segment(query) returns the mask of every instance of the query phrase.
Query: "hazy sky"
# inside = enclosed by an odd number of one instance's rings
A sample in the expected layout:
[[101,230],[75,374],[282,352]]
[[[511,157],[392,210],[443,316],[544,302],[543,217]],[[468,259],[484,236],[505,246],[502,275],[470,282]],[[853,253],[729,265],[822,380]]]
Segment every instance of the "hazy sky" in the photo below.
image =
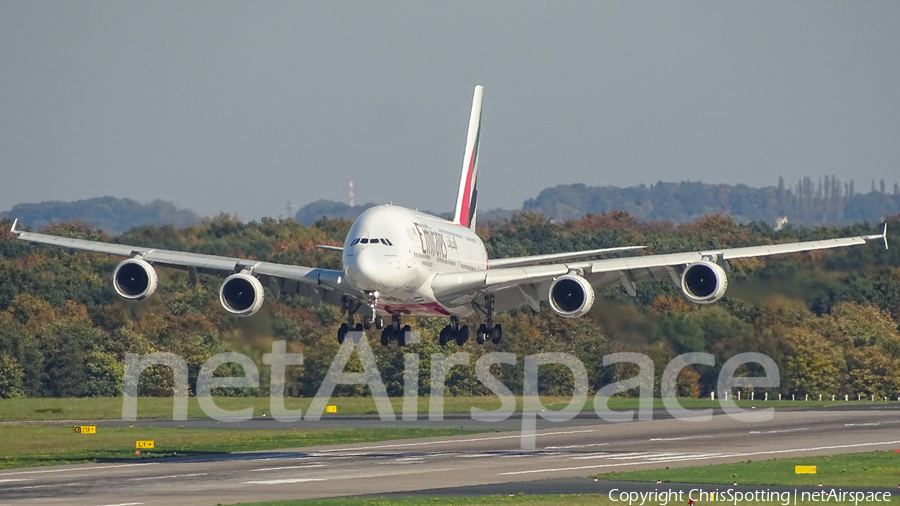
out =
[[357,202],[388,202],[448,212],[454,204],[474,84],[485,85],[479,188],[479,206],[515,208],[547,186],[565,183],[629,185],[684,180],[773,186],[781,174],[791,183],[804,175],[834,174],[866,191],[872,178],[900,181],[900,2],[475,2],[238,2],[0,1],[0,211],[22,202],[77,199],[108,195],[146,201],[162,198],[205,215],[226,210],[247,219],[284,214],[287,201],[300,205],[322,198],[346,201],[348,178],[354,178]]

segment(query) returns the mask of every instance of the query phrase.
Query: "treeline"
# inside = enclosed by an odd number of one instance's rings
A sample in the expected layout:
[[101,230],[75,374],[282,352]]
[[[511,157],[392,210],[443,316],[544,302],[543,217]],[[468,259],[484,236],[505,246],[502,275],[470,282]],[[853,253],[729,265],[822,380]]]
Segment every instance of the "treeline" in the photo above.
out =
[[0,214],[0,216],[8,216],[36,229],[45,227],[51,223],[70,222],[76,220],[91,224],[94,228],[116,235],[138,226],[149,225],[161,226],[170,225],[180,228],[199,223],[202,219],[192,211],[178,208],[170,202],[158,200],[148,203],[142,203],[129,199],[121,199],[109,196],[71,202],[55,201],[48,201],[37,203],[23,203],[13,206],[11,210]]
[[[553,351],[572,353],[586,365],[592,390],[634,374],[629,367],[602,367],[604,354],[629,350],[653,357],[657,378],[675,355],[698,350],[716,355],[716,365],[687,368],[679,378],[679,394],[690,396],[706,395],[713,388],[723,362],[737,353],[752,351],[769,354],[781,369],[782,384],[768,393],[900,396],[900,251],[870,244],[834,251],[733,261],[728,294],[718,303],[700,307],[686,302],[673,282],[660,280],[641,284],[634,300],[617,287],[602,288],[591,314],[581,319],[560,319],[546,307],[536,314],[527,308],[498,316],[506,334],[500,346],[479,346],[472,339],[461,348],[472,354],[472,366],[453,367],[446,381],[447,394],[488,394],[474,374],[474,360],[490,350],[516,353],[518,364],[495,366],[493,372],[516,393],[522,393],[523,355]],[[218,278],[204,276],[194,285],[184,271],[160,269],[160,290],[141,304],[116,298],[110,283],[111,272],[120,259],[16,241],[7,231],[9,222],[0,220],[0,391],[0,397],[121,395],[124,353],[174,352],[189,364],[191,389],[202,362],[221,351],[239,351],[252,357],[262,368],[260,389],[231,392],[236,395],[268,395],[268,375],[261,358],[275,340],[286,340],[289,353],[304,353],[304,365],[288,367],[289,395],[314,396],[337,350],[336,331],[343,318],[337,309],[325,306],[317,310],[304,297],[288,296],[276,301],[270,296],[261,312],[245,320],[229,316],[218,306]],[[835,228],[804,229],[788,226],[778,231],[761,221],[739,226],[728,216],[709,216],[684,225],[640,221],[624,212],[587,216],[558,225],[537,213],[525,213],[478,228],[492,257],[545,253],[629,244],[647,245],[652,253],[818,239],[871,233],[880,227],[871,223]],[[309,228],[289,219],[246,223],[224,214],[202,223],[184,228],[146,226],[112,237],[82,224],[58,223],[47,228],[49,233],[124,243],[332,268],[340,267],[339,254],[314,248],[316,244],[340,244],[351,223],[347,220],[320,220]],[[421,353],[420,393],[430,391],[430,355],[458,351],[456,344],[441,350],[434,338],[445,320],[424,318],[408,320],[424,336],[421,343],[402,350],[395,345],[384,348],[370,338],[389,394],[402,395],[404,352]],[[170,371],[159,366],[142,374],[140,392],[145,395],[170,395],[172,390]],[[541,392],[563,394],[571,390],[571,376],[566,369],[551,367],[541,371]],[[338,395],[366,395],[367,387],[343,386]],[[360,367],[354,358],[348,368]]]
[[696,182],[664,183],[624,188],[612,186],[561,185],[543,190],[536,198],[524,202],[524,210],[539,212],[558,221],[576,219],[590,213],[599,214],[616,210],[622,210],[641,220],[686,223],[710,214],[728,214],[741,224],[759,220],[773,224],[783,217],[790,223],[805,226],[848,224],[860,221],[880,221],[886,216],[900,214],[900,185],[894,183],[890,193],[883,179],[877,184],[872,180],[871,190],[866,193],[858,192],[853,181],[842,182],[834,176],[825,176],[816,180],[806,176],[792,185],[779,178],[777,186],[754,188],[744,185],[707,184]]

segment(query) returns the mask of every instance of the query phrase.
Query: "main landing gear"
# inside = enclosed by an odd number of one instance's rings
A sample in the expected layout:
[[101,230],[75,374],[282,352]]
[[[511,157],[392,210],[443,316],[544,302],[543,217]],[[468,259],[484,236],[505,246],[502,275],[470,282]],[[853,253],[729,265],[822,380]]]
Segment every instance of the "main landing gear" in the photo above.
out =
[[450,318],[450,324],[445,327],[440,331],[439,338],[439,344],[443,347],[449,342],[455,341],[458,346],[462,346],[469,338],[469,327],[465,325],[459,327],[459,318],[454,316]]
[[411,327],[409,325],[401,326],[401,320],[399,315],[393,315],[392,318],[391,324],[384,328],[381,334],[381,344],[384,346],[388,346],[391,341],[396,340],[401,347],[406,345],[406,340],[407,332],[411,331]]
[[[482,309],[486,316],[486,322],[480,325],[475,333],[477,344],[483,344],[489,340],[494,344],[499,344],[502,338],[502,325],[493,323],[494,311],[494,295],[486,295]],[[468,326],[459,326],[458,317],[451,317],[450,325],[447,326],[440,332],[439,341],[440,346],[446,346],[447,343],[455,341],[457,345],[461,346],[469,339],[469,330]]]
[[396,315],[392,316],[391,323],[386,326],[383,317],[377,314],[377,305],[379,293],[375,291],[367,294],[368,315],[363,316],[363,323],[355,323],[355,315],[362,307],[362,303],[346,297],[342,298],[342,310],[347,312],[347,321],[340,326],[337,335],[338,343],[343,344],[348,332],[353,331],[360,332],[371,329],[374,325],[377,330],[382,330],[381,337],[382,346],[386,346],[392,341],[397,341],[400,346],[405,346],[407,333],[412,330],[409,325],[402,326],[400,316]]

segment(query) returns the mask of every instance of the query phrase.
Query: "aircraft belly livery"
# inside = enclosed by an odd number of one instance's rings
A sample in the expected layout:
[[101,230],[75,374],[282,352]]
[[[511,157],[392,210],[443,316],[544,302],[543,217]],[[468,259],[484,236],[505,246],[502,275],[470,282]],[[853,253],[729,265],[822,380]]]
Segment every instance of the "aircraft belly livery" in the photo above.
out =
[[439,334],[440,345],[453,341],[461,345],[469,338],[469,327],[458,322],[460,317],[478,316],[483,322],[475,332],[477,342],[501,342],[502,328],[493,322],[495,313],[526,305],[537,311],[541,302],[548,302],[553,311],[561,317],[582,317],[592,308],[596,287],[619,284],[633,297],[640,281],[657,278],[671,279],[690,301],[702,304],[716,302],[727,290],[727,269],[729,259],[851,246],[880,238],[887,249],[886,223],[881,234],[785,244],[594,260],[607,253],[640,250],[642,245],[502,259],[488,259],[482,239],[476,234],[477,182],[483,88],[476,85],[471,112],[455,211],[452,221],[393,205],[376,206],[363,212],[353,224],[342,247],[320,246],[342,252],[341,271],[66,238],[17,230],[15,221],[11,231],[22,240],[126,257],[112,273],[114,289],[122,298],[141,301],[155,292],[158,282],[155,265],[185,269],[195,278],[201,274],[227,275],[218,292],[223,309],[236,316],[252,316],[263,306],[266,287],[276,298],[282,293],[297,293],[311,297],[316,307],[323,303],[339,306],[348,317],[337,333],[341,343],[349,330],[380,329],[382,345],[395,340],[403,346],[410,326],[401,324],[404,316],[449,316],[449,323]]

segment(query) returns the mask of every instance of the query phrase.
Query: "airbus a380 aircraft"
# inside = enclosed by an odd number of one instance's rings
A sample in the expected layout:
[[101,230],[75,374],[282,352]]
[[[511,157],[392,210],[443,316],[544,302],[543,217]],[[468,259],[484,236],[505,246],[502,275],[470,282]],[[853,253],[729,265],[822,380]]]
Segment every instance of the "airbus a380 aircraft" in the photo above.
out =
[[[571,318],[584,316],[592,307],[596,287],[619,284],[633,297],[638,281],[654,278],[670,278],[693,303],[713,303],[724,295],[727,285],[726,267],[731,259],[850,246],[881,238],[887,248],[886,223],[882,234],[786,244],[594,260],[579,260],[602,254],[643,248],[638,246],[489,260],[482,240],[475,233],[478,157],[483,86],[476,86],[474,96],[454,217],[451,221],[397,206],[377,206],[362,213],[352,226],[342,248],[323,246],[341,251],[343,269],[339,271],[66,238],[17,230],[15,221],[11,231],[22,240],[126,257],[113,272],[114,291],[127,300],[141,300],[153,294],[159,284],[154,265],[187,269],[196,281],[198,274],[228,274],[218,291],[223,309],[236,316],[251,316],[263,306],[266,286],[277,297],[281,293],[297,293],[311,297],[317,308],[323,302],[341,307],[348,317],[337,333],[341,343],[349,330],[380,329],[383,346],[396,339],[402,347],[409,326],[400,326],[403,315],[450,317],[450,323],[439,333],[441,346],[452,340],[461,345],[469,338],[469,327],[459,325],[459,318],[477,314],[484,321],[476,332],[477,341],[499,343],[503,330],[493,322],[495,313],[526,305],[537,311],[541,302],[546,301],[557,315]],[[355,316],[361,312],[363,323],[355,323]],[[387,326],[383,316],[391,317]]]

